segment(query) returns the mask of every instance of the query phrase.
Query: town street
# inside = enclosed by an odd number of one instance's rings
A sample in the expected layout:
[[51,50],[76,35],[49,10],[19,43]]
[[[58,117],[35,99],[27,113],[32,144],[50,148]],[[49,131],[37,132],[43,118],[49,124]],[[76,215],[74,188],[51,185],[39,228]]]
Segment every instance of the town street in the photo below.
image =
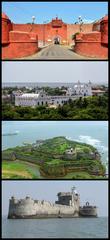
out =
[[73,59],[71,60],[78,59],[89,59],[83,56],[81,56],[73,52],[73,50],[66,46],[67,47],[59,45],[53,45],[53,44],[51,45],[46,47],[42,49],[37,53],[31,56],[29,56],[21,59],[37,59],[48,60],[48,59],[52,60],[56,60],[58,59],[62,60],[66,60]]

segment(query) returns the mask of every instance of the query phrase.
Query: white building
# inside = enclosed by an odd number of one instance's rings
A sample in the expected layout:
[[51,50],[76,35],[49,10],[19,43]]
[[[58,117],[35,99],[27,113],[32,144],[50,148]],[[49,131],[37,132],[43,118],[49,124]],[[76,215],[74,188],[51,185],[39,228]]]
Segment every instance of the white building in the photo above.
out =
[[88,84],[81,84],[79,80],[78,83],[74,85],[74,87],[72,88],[68,88],[67,94],[71,96],[76,95],[88,96],[92,96],[91,82],[89,80]]
[[74,100],[80,97],[88,96],[92,96],[91,82],[90,82],[87,84],[81,84],[78,80],[78,82],[77,84],[72,87],[74,88],[68,88],[66,95],[58,96],[48,96],[43,90],[36,93],[22,93],[18,95],[17,93],[15,96],[15,106],[32,106],[32,107],[44,105],[54,105],[58,106],[68,102],[70,100],[68,99]]

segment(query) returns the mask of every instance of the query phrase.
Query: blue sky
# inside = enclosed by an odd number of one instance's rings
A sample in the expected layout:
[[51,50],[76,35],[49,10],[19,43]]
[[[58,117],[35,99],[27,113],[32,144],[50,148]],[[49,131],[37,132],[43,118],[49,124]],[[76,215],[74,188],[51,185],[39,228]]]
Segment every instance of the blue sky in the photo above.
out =
[[105,15],[108,11],[108,6],[107,2],[56,2],[31,2],[33,1],[27,2],[13,2],[9,1],[11,2],[2,2],[2,11],[6,13],[12,21],[12,22],[19,23],[27,23],[33,21],[31,20],[32,16],[36,16],[36,23],[42,23],[42,22],[47,20],[51,21],[52,18],[56,17],[57,14],[60,19],[61,17],[63,21],[67,23],[73,23],[78,20],[78,16],[82,16],[82,19],[84,19],[88,21],[99,19]]
[[55,202],[56,199],[57,201],[57,193],[61,191],[71,191],[71,187],[75,185],[75,186],[77,190],[80,195],[80,199],[81,205],[85,204],[86,201],[89,201],[91,205],[96,205],[98,208],[98,215],[101,216],[107,216],[108,214],[108,181],[74,181],[76,180],[68,181],[44,181],[16,181],[12,180],[14,181],[2,181],[2,207],[3,215],[7,215],[9,203],[9,198],[14,195],[15,197],[19,199],[21,198],[25,198],[26,196],[27,195],[34,199],[44,200],[42,199],[44,199],[48,201]]

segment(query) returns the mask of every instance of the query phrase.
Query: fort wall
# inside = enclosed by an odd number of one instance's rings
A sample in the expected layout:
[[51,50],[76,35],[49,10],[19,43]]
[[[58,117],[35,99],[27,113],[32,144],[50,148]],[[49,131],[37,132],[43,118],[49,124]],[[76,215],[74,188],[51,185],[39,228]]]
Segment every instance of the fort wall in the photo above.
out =
[[17,200],[14,198],[10,199],[9,207],[9,211],[8,216],[10,218],[13,216],[23,217],[34,216],[36,215],[36,217],[39,216],[46,216],[53,215],[57,217],[60,215],[58,214],[64,215],[77,216],[78,214],[79,206],[79,202],[74,204],[74,206],[69,206],[58,204],[53,204],[49,202],[43,200],[43,201],[34,200],[29,198],[29,197],[24,198],[26,199]]
[[[47,45],[55,43],[56,38],[60,44],[69,45],[74,45],[73,51],[79,54],[90,57],[101,58],[108,58],[108,16],[106,16],[99,21],[98,21],[93,24],[82,24],[82,31],[80,28],[80,24],[65,24],[62,20],[57,18],[52,20],[50,23],[42,24],[18,24],[12,23],[10,19],[3,12],[2,17],[2,59],[11,58],[11,59],[29,56],[37,52],[41,46]],[[72,41],[72,36],[77,33],[80,33],[75,37]]]
[[82,55],[90,57],[101,58],[107,58],[108,56],[108,16],[106,16],[100,20],[100,24],[99,21],[97,25],[95,22],[95,26],[93,28],[94,31],[85,33],[86,32],[81,32],[80,34],[76,35],[74,51],[79,54]]
[[13,29],[13,23],[11,23],[10,19],[4,14],[2,14],[2,59],[7,59],[12,58],[10,59],[16,58],[23,57],[34,54],[34,53],[38,51],[38,38],[36,34],[32,32],[28,32],[24,31],[24,32],[16,30],[15,32]]
[[[80,31],[79,26],[79,24],[63,24],[61,28],[54,27],[54,29],[51,24],[51,23],[47,24],[33,24],[35,25],[29,24],[13,24],[13,30],[16,31],[25,31],[29,32],[31,31],[37,34],[38,36],[38,42],[42,42],[45,41],[47,43],[53,43],[55,37],[58,36],[60,39],[61,44],[68,44],[72,43],[72,35],[76,34],[75,33]],[[83,27],[83,31],[85,32],[92,31],[93,25],[94,24],[84,24]]]

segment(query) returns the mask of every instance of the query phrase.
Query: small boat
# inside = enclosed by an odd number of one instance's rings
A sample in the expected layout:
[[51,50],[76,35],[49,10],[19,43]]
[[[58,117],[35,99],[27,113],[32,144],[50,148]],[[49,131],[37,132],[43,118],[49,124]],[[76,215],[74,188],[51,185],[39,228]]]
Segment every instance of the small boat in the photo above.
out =
[[19,131],[14,131],[16,132],[4,133],[1,135],[5,136],[9,136],[18,135]]

